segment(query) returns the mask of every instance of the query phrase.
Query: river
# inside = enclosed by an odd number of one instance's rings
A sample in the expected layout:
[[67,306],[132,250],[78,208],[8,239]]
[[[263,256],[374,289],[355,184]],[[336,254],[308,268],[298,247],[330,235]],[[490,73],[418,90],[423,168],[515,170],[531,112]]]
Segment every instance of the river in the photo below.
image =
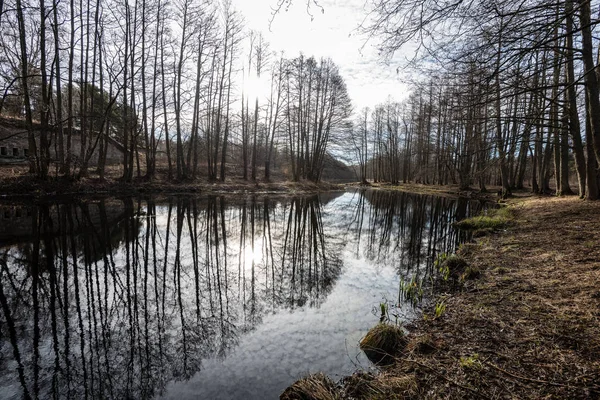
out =
[[367,190],[296,197],[276,197],[269,195],[82,199],[58,202],[0,203],[0,397],[4,399],[38,398],[177,399],[275,399],[289,385],[307,373],[323,371],[335,379],[372,366],[358,348],[358,340],[379,320],[380,303],[387,303],[393,320],[408,321],[416,311],[399,300],[399,281],[430,276],[437,253],[454,251],[467,236],[453,228],[452,222],[479,212],[485,205],[479,202],[405,193]]

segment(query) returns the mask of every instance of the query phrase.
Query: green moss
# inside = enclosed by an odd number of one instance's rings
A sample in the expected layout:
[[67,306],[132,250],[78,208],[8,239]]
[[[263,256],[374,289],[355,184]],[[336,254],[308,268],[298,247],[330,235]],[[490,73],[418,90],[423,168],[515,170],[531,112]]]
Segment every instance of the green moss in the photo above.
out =
[[479,355],[476,353],[472,355],[467,357],[460,357],[459,363],[462,368],[466,370],[470,369],[475,370],[479,370],[482,368],[482,364],[479,360]]
[[469,218],[456,222],[455,226],[460,229],[478,231],[491,231],[503,229],[508,225],[511,219],[510,211],[508,207],[499,207],[501,208],[487,210],[485,214]]

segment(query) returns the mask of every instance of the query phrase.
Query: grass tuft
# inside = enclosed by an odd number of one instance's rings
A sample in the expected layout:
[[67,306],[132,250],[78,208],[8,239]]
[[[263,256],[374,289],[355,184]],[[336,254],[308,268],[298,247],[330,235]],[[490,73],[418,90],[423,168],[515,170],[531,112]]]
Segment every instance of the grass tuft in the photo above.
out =
[[439,269],[437,270],[442,274],[442,278],[447,282],[450,278],[455,284],[459,279],[464,282],[463,276],[465,272],[469,267],[466,261],[462,256],[455,254],[448,255],[444,253],[437,258],[435,262],[435,266]]
[[435,342],[430,334],[425,334],[419,335],[412,336],[410,341],[407,346],[407,350],[412,353],[423,355],[429,355],[434,353],[438,351],[438,346]]
[[336,400],[340,398],[339,394],[337,392],[335,383],[326,375],[321,373],[312,374],[300,379],[287,388],[280,396],[280,400]]
[[476,279],[480,277],[481,275],[481,271],[477,266],[473,266],[469,265],[465,269],[461,276],[461,281],[465,282],[464,281]]
[[482,215],[464,219],[455,223],[456,227],[463,230],[482,231],[492,231],[504,229],[510,222],[512,218],[508,207],[502,207],[495,209],[488,209],[484,215]]
[[344,379],[344,398],[381,400],[386,399],[405,399],[415,395],[418,388],[417,380],[414,374],[404,374],[399,376],[395,376],[387,374],[374,375],[370,373],[362,372],[358,372]]
[[403,330],[399,326],[388,324],[380,323],[372,328],[360,342],[360,347],[365,353],[370,360],[376,364],[385,365],[393,361],[394,356],[401,352],[406,346],[407,340]]
[[465,357],[460,357],[459,363],[463,370],[481,370],[482,366],[482,364],[477,353],[473,354],[473,355]]
[[462,257],[458,255],[454,254],[452,254],[446,258],[443,264],[444,266],[448,268],[451,273],[456,273],[456,272],[464,270],[467,266],[467,264],[466,260]]

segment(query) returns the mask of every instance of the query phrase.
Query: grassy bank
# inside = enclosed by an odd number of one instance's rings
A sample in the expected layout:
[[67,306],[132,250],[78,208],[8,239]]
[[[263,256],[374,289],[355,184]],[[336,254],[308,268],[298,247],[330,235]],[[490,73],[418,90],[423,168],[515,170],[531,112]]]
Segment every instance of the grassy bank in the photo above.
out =
[[[444,310],[427,309],[424,316],[407,327],[409,344],[393,365],[376,376],[360,373],[341,381],[332,398],[382,399],[386,398],[453,399],[477,398],[494,399],[506,398],[545,399],[594,399],[600,397],[600,242],[597,235],[600,230],[600,203],[583,202],[575,197],[562,198],[534,198],[509,200],[511,223],[478,239],[476,244],[465,246],[461,255],[468,264],[481,270],[480,278],[466,283],[462,290],[443,294]],[[410,382],[401,386],[398,382]]]
[[435,185],[415,183],[401,183],[394,185],[387,183],[369,183],[367,186],[360,183],[357,183],[346,186],[360,188],[366,188],[378,190],[383,190],[398,191],[426,195],[430,195],[443,197],[456,198],[460,197],[479,200],[497,201],[499,187],[489,187],[486,192],[482,192],[477,189],[472,188],[467,190],[461,190],[459,186],[454,184],[444,185]]

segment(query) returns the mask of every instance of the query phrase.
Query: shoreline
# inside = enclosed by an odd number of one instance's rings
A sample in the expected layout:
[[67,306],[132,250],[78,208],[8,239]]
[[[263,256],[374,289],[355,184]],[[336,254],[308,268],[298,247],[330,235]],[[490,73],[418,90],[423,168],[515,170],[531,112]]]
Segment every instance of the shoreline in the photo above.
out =
[[[396,362],[374,374],[359,372],[344,378],[334,386],[323,376],[308,377],[308,384],[316,385],[314,379],[322,381],[329,394],[318,398],[338,399],[353,398],[375,399],[386,398],[452,399],[475,398],[551,398],[587,399],[600,398],[600,244],[596,238],[600,225],[600,204],[580,200],[575,196],[557,198],[528,196],[507,200],[514,220],[507,228],[475,239],[474,243],[461,248],[458,253],[472,266],[482,271],[479,278],[467,281],[461,291],[435,292],[431,303],[426,305],[420,318],[406,325],[408,344],[403,352],[396,355]],[[304,379],[292,385],[281,397],[287,399],[297,389]],[[436,313],[435,305],[441,303],[445,306],[441,313]]]
[[267,181],[260,179],[254,181],[237,178],[224,181],[212,181],[201,179],[180,182],[157,179],[152,181],[138,180],[131,182],[123,182],[115,178],[100,179],[95,176],[78,180],[68,180],[64,178],[53,178],[43,181],[28,175],[21,175],[13,178],[0,178],[0,200],[18,200],[23,198],[48,199],[67,196],[83,197],[112,195],[117,196],[136,196],[148,194],[167,195],[182,195],[215,194],[219,195],[272,194],[284,195],[313,194],[329,191],[352,190],[374,190],[397,191],[426,195],[457,198],[462,197],[475,200],[494,201],[498,199],[494,188],[484,193],[474,189],[463,191],[459,190],[457,185],[440,186],[410,183],[395,185],[376,183],[365,185],[358,182],[337,183],[324,181],[316,183],[309,181],[293,181],[278,179]]
[[18,200],[22,198],[48,199],[67,196],[83,197],[94,196],[115,196],[166,195],[233,194],[289,194],[318,193],[328,191],[344,190],[345,185],[325,182],[315,183],[310,182],[264,181],[227,180],[224,182],[212,182],[205,180],[200,180],[185,182],[167,182],[162,180],[150,181],[136,181],[128,183],[112,179],[101,181],[95,178],[86,178],[79,181],[68,181],[59,179],[46,181],[25,178],[11,181],[0,180],[0,200]]

